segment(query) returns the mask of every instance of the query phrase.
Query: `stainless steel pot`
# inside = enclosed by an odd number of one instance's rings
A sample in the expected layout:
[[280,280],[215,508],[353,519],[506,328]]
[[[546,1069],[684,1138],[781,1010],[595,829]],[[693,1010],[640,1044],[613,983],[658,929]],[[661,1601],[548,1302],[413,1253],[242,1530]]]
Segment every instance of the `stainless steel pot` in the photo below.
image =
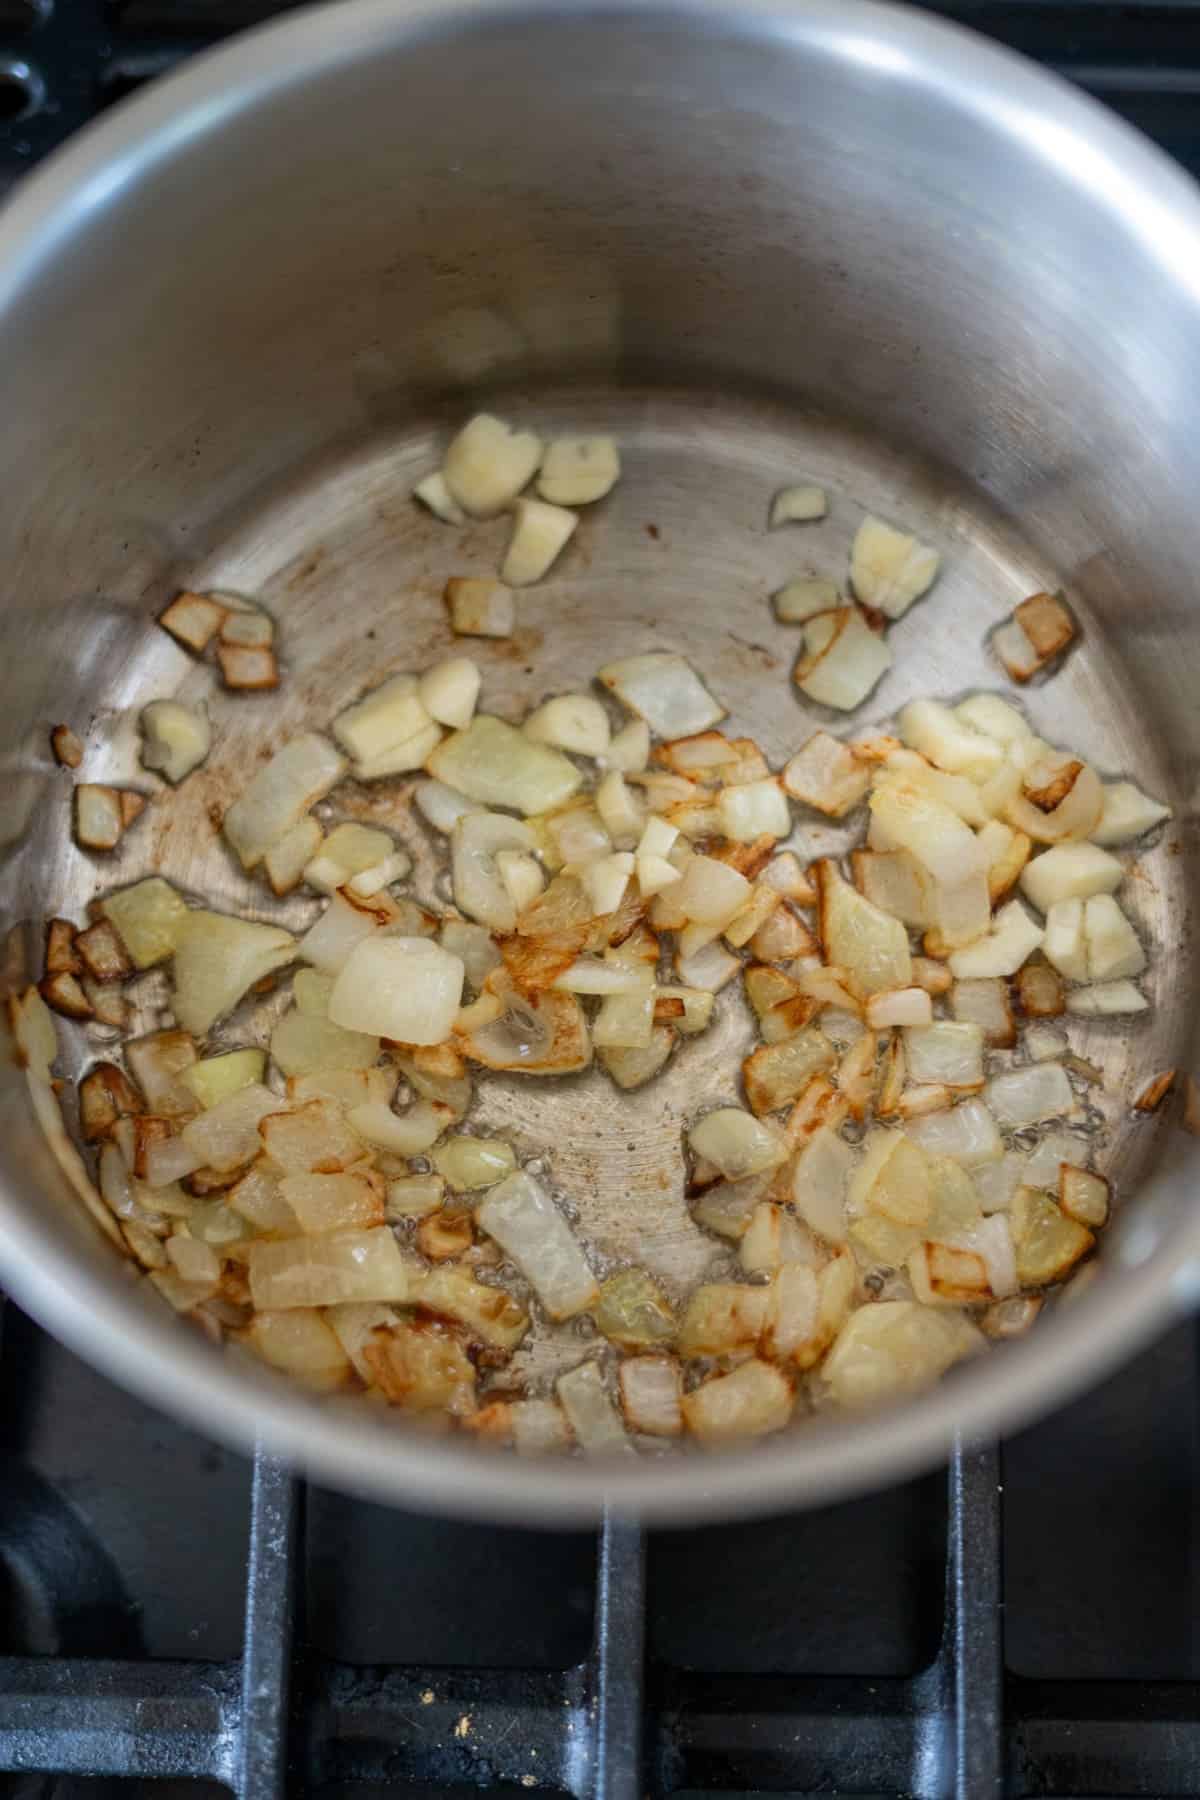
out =
[[[1129,885],[1158,955],[1150,1020],[1090,1031],[1113,1088],[1187,1059],[1194,991],[1187,899],[1200,720],[1196,571],[1200,563],[1200,205],[1191,183],[1136,135],[1052,78],[920,13],[842,0],[552,4],[346,0],[243,37],[107,116],[23,185],[0,220],[0,563],[6,578],[0,694],[4,909],[12,980],[35,953],[40,920],[153,863],[194,890],[261,906],[223,857],[208,817],[240,785],[257,746],[334,709],[383,669],[419,664],[447,641],[438,596],[445,574],[495,565],[496,527],[461,543],[407,501],[447,426],[487,393],[524,418],[611,424],[626,445],[626,480],[551,582],[525,599],[517,652],[487,657],[488,694],[502,707],[579,680],[610,646],[681,645],[776,759],[799,743],[805,721],[785,678],[795,639],[773,622],[764,596],[799,564],[837,572],[863,505],[916,524],[946,551],[945,580],[895,631],[896,666],[868,711],[880,718],[912,694],[1002,685],[982,646],[985,632],[1025,591],[1064,582],[1085,621],[1085,645],[1030,704],[1044,731],[1171,797],[1178,819]],[[1200,1264],[1189,1141],[1112,1109],[1124,1207],[1091,1288],[1022,1341],[885,1415],[813,1424],[736,1458],[539,1467],[322,1409],[231,1364],[165,1314],[96,1240],[30,1121],[22,1079],[11,1071],[3,1088],[0,1265],[22,1305],[110,1374],[211,1432],[245,1444],[257,1430],[324,1480],[435,1508],[556,1523],[614,1504],[676,1521],[819,1501],[901,1476],[945,1454],[954,1430],[1003,1431],[1094,1380],[1191,1301]],[[131,708],[152,694],[202,692],[205,679],[151,622],[181,583],[258,590],[281,618],[288,678],[279,699],[214,700],[223,735],[212,768],[103,866],[70,845],[67,778],[48,761],[46,728],[60,718],[89,729],[89,776],[136,774]],[[546,1144],[596,1243],[689,1278],[704,1257],[678,1192],[679,1132],[687,1112],[725,1083],[739,1028],[731,1013],[713,1039],[617,1116],[600,1087],[489,1086],[490,1116]],[[762,532],[766,496],[796,473],[824,478],[838,499],[821,539]]]

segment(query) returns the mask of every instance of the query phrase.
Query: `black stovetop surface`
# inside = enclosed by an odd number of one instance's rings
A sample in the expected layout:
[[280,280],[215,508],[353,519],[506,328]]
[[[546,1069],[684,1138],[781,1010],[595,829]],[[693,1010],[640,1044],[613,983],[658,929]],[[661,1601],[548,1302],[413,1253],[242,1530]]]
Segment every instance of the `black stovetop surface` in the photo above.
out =
[[[514,1796],[535,1789],[628,1800],[650,1793],[1138,1795],[1200,1795],[1200,1536],[1196,1326],[1180,1327],[1085,1399],[992,1452],[965,1454],[945,1473],[824,1511],[686,1533],[539,1534],[439,1521],[294,1487],[266,1458],[253,1465],[159,1415],[106,1382],[9,1307],[0,1362],[0,1797],[29,1800],[234,1793],[251,1800],[294,1794],[456,1796],[483,1785]],[[85,119],[191,51],[285,7],[262,0],[0,0],[0,191]],[[1080,81],[1200,174],[1200,4],[1109,4],[1091,0],[963,0],[931,9],[971,23]]]

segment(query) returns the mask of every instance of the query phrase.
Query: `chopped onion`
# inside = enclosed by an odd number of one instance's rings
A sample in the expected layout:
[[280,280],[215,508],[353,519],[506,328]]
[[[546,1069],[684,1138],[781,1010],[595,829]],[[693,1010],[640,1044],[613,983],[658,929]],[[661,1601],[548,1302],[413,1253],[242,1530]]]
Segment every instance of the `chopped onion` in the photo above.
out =
[[461,1038],[460,1047],[467,1056],[489,1068],[536,1074],[564,1074],[576,1072],[590,1065],[592,1048],[583,1011],[574,995],[552,990],[525,995],[509,985],[487,997],[495,1000],[500,1010]]
[[870,774],[866,765],[854,754],[853,749],[826,732],[820,731],[813,735],[784,768],[781,779],[784,792],[830,817],[841,818],[862,800],[870,784]]
[[1003,759],[1003,751],[993,738],[978,731],[957,712],[933,700],[918,700],[910,703],[900,712],[898,725],[899,733],[904,742],[942,770],[966,776],[974,783],[983,782],[996,772]]
[[450,1266],[440,1266],[424,1277],[414,1297],[420,1310],[443,1317],[464,1328],[473,1339],[492,1350],[510,1354],[517,1346],[529,1329],[529,1315],[504,1289],[480,1284],[465,1270]]
[[171,1118],[189,1118],[199,1109],[194,1093],[182,1078],[197,1060],[196,1047],[190,1034],[180,1031],[163,1031],[128,1043],[125,1047],[126,1061],[151,1113]]
[[537,489],[542,498],[557,506],[571,507],[592,503],[602,498],[612,489],[620,475],[620,459],[615,439],[606,435],[578,435],[555,439],[547,446],[537,478]]
[[790,1420],[794,1399],[792,1386],[773,1365],[752,1358],[729,1374],[712,1378],[682,1398],[682,1411],[687,1430],[706,1445],[718,1445],[748,1437],[768,1434],[782,1429]]
[[521,1271],[552,1318],[564,1320],[591,1307],[599,1291],[581,1249],[565,1219],[537,1181],[524,1171],[516,1171],[489,1192],[475,1214],[481,1229],[494,1239]]
[[791,1197],[797,1212],[815,1232],[829,1243],[839,1244],[846,1240],[845,1204],[848,1181],[856,1160],[854,1150],[832,1129],[827,1126],[816,1130],[799,1149],[791,1170]]
[[333,977],[337,975],[355,948],[391,928],[398,926],[403,916],[397,903],[384,891],[368,898],[354,895],[347,887],[334,894],[325,911],[296,946],[297,955],[323,973]]
[[336,717],[332,726],[333,734],[349,755],[360,763],[379,757],[429,729],[433,721],[421,699],[417,677],[410,674],[399,674],[372,690],[361,700]]
[[1000,745],[1019,744],[1028,740],[1032,735],[1029,725],[1020,712],[1007,701],[991,693],[976,693],[954,708],[957,717],[973,730],[993,739]]
[[1139,1013],[1148,1009],[1148,1002],[1133,982],[1126,980],[1115,980],[1080,988],[1067,995],[1066,1011],[1079,1016],[1104,1017]]
[[1092,1230],[1099,1230],[1107,1221],[1109,1210],[1109,1184],[1104,1178],[1083,1168],[1065,1162],[1060,1166],[1058,1196],[1060,1209],[1069,1217]]
[[281,1179],[279,1189],[282,1200],[294,1213],[305,1233],[314,1234],[343,1230],[363,1230],[384,1224],[383,1182],[358,1171],[344,1171],[336,1173],[293,1173]]
[[433,1153],[434,1167],[455,1191],[471,1191],[491,1187],[515,1170],[516,1158],[511,1146],[503,1140],[456,1136],[450,1138]]
[[143,737],[141,760],[146,769],[161,772],[171,784],[178,784],[207,758],[211,745],[211,728],[206,711],[202,705],[191,707],[175,701],[162,700],[152,702],[143,709],[139,722]]
[[263,1085],[255,1083],[243,1087],[222,1099],[183,1126],[182,1141],[199,1160],[195,1165],[225,1172],[238,1169],[252,1161],[261,1148],[260,1125],[264,1119],[281,1110],[282,1102]]
[[342,1070],[326,1068],[288,1079],[288,1096],[299,1106],[313,1099],[327,1099],[346,1109],[371,1102],[390,1103],[395,1093],[398,1078],[395,1068],[377,1068]]
[[349,1126],[340,1107],[329,1099],[319,1098],[291,1110],[276,1110],[261,1121],[259,1134],[272,1162],[285,1172],[341,1173],[363,1159],[362,1141]]
[[1045,956],[1054,969],[1071,980],[1087,980],[1087,947],[1083,928],[1084,916],[1083,901],[1077,898],[1053,902],[1046,912],[1046,925],[1042,948]]
[[848,1407],[869,1406],[929,1384],[939,1377],[955,1362],[981,1348],[984,1341],[975,1326],[960,1312],[925,1307],[910,1301],[880,1301],[855,1310],[840,1331],[821,1372],[836,1403]]
[[996,978],[1011,976],[1031,954],[1043,944],[1043,933],[1018,900],[1012,900],[995,915],[990,933],[974,943],[953,951],[949,958],[949,966],[956,980]]
[[414,802],[429,824],[442,833],[449,834],[460,819],[481,809],[479,803],[472,801],[441,781],[430,779],[417,784],[413,791]]
[[988,1082],[985,1099],[990,1112],[1002,1126],[1017,1129],[1045,1120],[1070,1114],[1074,1107],[1074,1097],[1067,1075],[1060,1063],[1044,1062],[996,1076]]
[[356,945],[338,975],[330,1001],[330,1018],[335,1025],[409,1044],[436,1044],[448,1037],[461,1001],[465,970],[462,961],[426,938],[376,937]]
[[528,853],[535,849],[536,839],[529,827],[507,815],[488,812],[474,812],[460,818],[452,833],[452,869],[455,899],[461,910],[495,930],[509,932],[515,928],[519,909],[497,863],[498,854],[505,851]]
[[931,1156],[953,1158],[969,1169],[998,1160],[1004,1155],[1003,1145],[994,1119],[982,1101],[970,1098],[951,1107],[911,1121],[905,1133]]
[[906,931],[901,923],[879,909],[846,882],[831,859],[824,859],[813,866],[819,889],[819,930],[828,962],[845,970],[856,988],[864,995],[905,987],[911,982],[911,960]]
[[533,585],[544,578],[574,532],[579,522],[577,514],[539,499],[517,499],[514,508],[514,526],[500,572],[504,582],[514,587]]
[[950,809],[915,782],[904,778],[889,778],[877,784],[870,801],[872,818],[886,833],[891,842],[879,848],[906,848],[940,886],[951,888],[975,875],[981,867],[981,859],[973,831]]
[[780,623],[803,623],[818,614],[836,610],[844,604],[836,583],[824,578],[800,578],[788,583],[773,596],[773,604],[776,616]]
[[851,579],[858,598],[894,619],[901,617],[933,584],[940,566],[938,553],[912,536],[896,529],[875,516],[868,515],[859,526],[851,550]]
[[1145,952],[1134,930],[1116,902],[1110,895],[1102,894],[1087,898],[1083,910],[1083,933],[1086,945],[1088,980],[1099,982],[1140,975],[1146,966]]
[[556,1392],[578,1445],[589,1455],[632,1455],[633,1450],[620,1415],[608,1396],[601,1370],[595,1361],[587,1361],[557,1379]]
[[783,1206],[762,1200],[755,1208],[740,1243],[739,1260],[747,1274],[773,1273],[786,1265],[802,1265],[813,1269],[825,1260],[808,1228]]
[[[831,1069],[837,1060],[833,1045],[823,1031],[809,1027],[776,1044],[762,1046],[745,1059],[742,1066],[743,1081],[748,1102],[756,1116],[771,1113],[790,1103],[802,1092],[812,1077]],[[733,1176],[733,1170],[717,1162],[723,1173]],[[717,1161],[710,1153],[702,1151],[710,1160]]]
[[134,800],[142,797],[109,786],[89,783],[78,783],[74,789],[75,835],[80,846],[86,849],[107,850],[115,848],[128,822],[126,801],[131,807]]
[[839,710],[852,710],[866,698],[892,663],[891,653],[882,637],[874,634],[856,607],[845,607],[813,617],[804,628],[803,649],[793,671],[793,681],[812,700]]
[[580,787],[582,776],[562,753],[534,741],[502,720],[481,713],[474,718],[469,727],[445,740],[428,759],[429,772],[470,799],[491,805],[508,806],[529,815],[551,811],[571,798]]
[[934,923],[934,890],[928,874],[908,851],[901,849],[884,852],[867,850],[851,852],[851,864],[855,883],[866,899],[881,910],[914,929],[922,929]]
[[1023,1286],[1041,1286],[1063,1279],[1083,1256],[1091,1249],[1095,1241],[1091,1231],[1066,1215],[1047,1195],[1029,1187],[1022,1187],[1014,1197],[1010,1218],[1015,1246],[1018,1278]]
[[1018,682],[1024,682],[1063,651],[1078,633],[1075,624],[1060,598],[1043,592],[1032,596],[1015,607],[1011,623],[997,629],[992,638],[993,647],[1009,674]]
[[[602,778],[596,789],[596,809],[615,846],[619,849],[633,849],[637,844],[639,856],[654,855],[665,857],[666,851],[645,850],[641,841],[649,824],[654,824],[667,834],[668,850],[676,835],[675,830],[660,819],[647,820],[644,805],[638,796],[630,787],[619,770],[612,769]],[[651,843],[660,841],[656,836]]]
[[298,885],[322,844],[324,835],[320,823],[310,816],[302,819],[265,852],[263,864],[272,891],[278,895],[286,894]]
[[208,1058],[194,1063],[183,1071],[182,1079],[191,1090],[203,1109],[209,1109],[227,1097],[250,1085],[261,1085],[265,1063],[265,1053],[259,1049],[244,1049]]
[[340,780],[347,768],[344,760],[329,740],[311,731],[294,738],[258,770],[240,796],[225,812],[222,828],[245,868],[255,869],[269,849],[290,830]]
[[628,852],[618,852],[589,861],[580,872],[580,878],[590,901],[594,916],[601,917],[615,914],[620,907],[634,869],[634,856]]
[[1171,816],[1171,809],[1143,794],[1133,783],[1122,781],[1103,785],[1103,801],[1100,821],[1090,834],[1093,842],[1105,846],[1127,843],[1143,835],[1164,819]]
[[320,854],[304,868],[304,878],[309,885],[330,896],[363,872],[378,871],[381,876],[366,888],[367,896],[406,872],[411,865],[406,853],[397,854],[396,842],[387,833],[354,823],[345,823],[335,828],[322,844]]
[[203,1036],[253,986],[294,959],[297,952],[296,940],[286,930],[204,910],[190,911],[176,938],[172,1007],[179,1022],[187,1031]]
[[415,1280],[389,1227],[383,1227],[280,1241],[258,1240],[250,1245],[247,1268],[252,1300],[257,1310],[266,1310],[383,1301],[401,1304],[407,1301]]
[[650,751],[650,731],[645,721],[641,718],[632,720],[612,735],[603,759],[607,767],[629,774],[639,773],[647,767]]
[[1015,1023],[1010,1005],[1007,984],[999,978],[957,980],[950,994],[951,1011],[956,1021],[977,1024],[982,1031],[986,1045],[995,1048],[1008,1048],[1014,1044],[1016,1037]]
[[787,1148],[778,1132],[769,1124],[738,1108],[726,1107],[713,1111],[691,1128],[688,1135],[692,1154],[711,1163],[728,1180],[741,1180],[777,1166],[786,1159]]
[[389,1221],[400,1222],[409,1219],[421,1219],[439,1210],[444,1204],[445,1183],[440,1175],[413,1175],[388,1181],[386,1193],[386,1216]]
[[724,789],[719,798],[717,809],[722,834],[730,840],[745,843],[756,842],[764,836],[783,838],[791,832],[791,817],[787,799],[775,777],[766,780],[752,781]]
[[1044,915],[1055,902],[1072,899],[1086,899],[1094,895],[1111,893],[1120,883],[1124,875],[1123,865],[1106,851],[1089,843],[1071,843],[1056,846],[1039,854],[1026,864],[1020,879],[1021,890]]
[[682,1433],[683,1427],[681,1404],[682,1390],[682,1373],[679,1363],[671,1356],[645,1355],[624,1357],[618,1368],[618,1383],[626,1425],[638,1434],[674,1438]]
[[867,1026],[872,1030],[881,1030],[893,1027],[928,1025],[932,1023],[932,1007],[930,997],[924,988],[915,986],[876,993],[867,998],[865,1009]]
[[268,1364],[321,1393],[334,1391],[345,1383],[351,1372],[351,1362],[337,1336],[320,1312],[314,1309],[297,1308],[291,1311],[268,1311],[255,1314],[246,1329],[245,1342]]
[[667,1025],[656,1023],[648,1042],[642,1046],[597,1046],[597,1055],[606,1072],[618,1088],[629,1091],[641,1086],[654,1078],[667,1063],[676,1045],[675,1032]]
[[627,708],[644,719],[653,733],[667,739],[687,736],[706,729],[726,716],[726,710],[715,701],[688,662],[678,655],[656,652],[612,662],[599,670],[598,680],[618,697]]

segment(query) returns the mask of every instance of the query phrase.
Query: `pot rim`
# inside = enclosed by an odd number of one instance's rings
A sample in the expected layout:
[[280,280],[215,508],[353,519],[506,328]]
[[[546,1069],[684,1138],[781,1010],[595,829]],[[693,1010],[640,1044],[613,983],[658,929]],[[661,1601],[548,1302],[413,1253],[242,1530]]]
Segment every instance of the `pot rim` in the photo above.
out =
[[[1192,1304],[1200,1278],[1200,1208],[1177,1220],[1161,1244],[1130,1238],[1117,1306],[1104,1279],[1027,1338],[961,1368],[939,1387],[874,1414],[828,1421],[725,1457],[692,1456],[601,1467],[575,1460],[526,1462],[462,1441],[389,1431],[230,1365],[198,1337],[126,1298],[133,1293],[56,1242],[46,1222],[13,1209],[0,1229],[0,1258],[9,1292],[36,1319],[113,1379],[207,1433],[249,1450],[259,1441],[317,1480],[392,1502],[515,1523],[568,1526],[597,1518],[603,1506],[653,1522],[687,1524],[829,1501],[914,1474],[946,1457],[958,1436],[989,1439],[1062,1403],[1134,1351]],[[872,0],[736,0],[526,0],[335,0],[256,28],[201,56],[85,128],[23,181],[0,215],[0,311],[44,277],[60,247],[92,212],[263,99],[375,52],[508,19],[647,16],[782,40],[936,89],[1032,149],[1103,206],[1196,307],[1200,332],[1200,188],[1140,134],[1056,77],[952,24]]]

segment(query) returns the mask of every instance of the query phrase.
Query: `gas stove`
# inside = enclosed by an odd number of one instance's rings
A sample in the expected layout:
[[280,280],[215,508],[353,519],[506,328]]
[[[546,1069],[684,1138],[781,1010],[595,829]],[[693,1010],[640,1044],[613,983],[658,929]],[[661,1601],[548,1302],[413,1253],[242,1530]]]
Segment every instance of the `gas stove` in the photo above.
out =
[[[615,1519],[596,1532],[552,1535],[434,1520],[302,1486],[265,1453],[248,1462],[152,1411],[98,1376],[8,1305],[0,1360],[0,1800],[322,1796],[453,1800],[477,1788],[604,1800],[754,1794],[869,1796],[1192,1796],[1200,1794],[1200,1483],[1197,1327],[1182,1326],[1078,1404],[998,1447],[963,1446],[947,1471],[832,1509],[687,1532],[645,1534]],[[262,0],[0,0],[0,192],[85,120],[195,50],[286,8]],[[965,0],[933,7],[1045,62],[1091,90],[1200,174],[1200,35],[1195,0],[1113,6],[1093,0]]]

